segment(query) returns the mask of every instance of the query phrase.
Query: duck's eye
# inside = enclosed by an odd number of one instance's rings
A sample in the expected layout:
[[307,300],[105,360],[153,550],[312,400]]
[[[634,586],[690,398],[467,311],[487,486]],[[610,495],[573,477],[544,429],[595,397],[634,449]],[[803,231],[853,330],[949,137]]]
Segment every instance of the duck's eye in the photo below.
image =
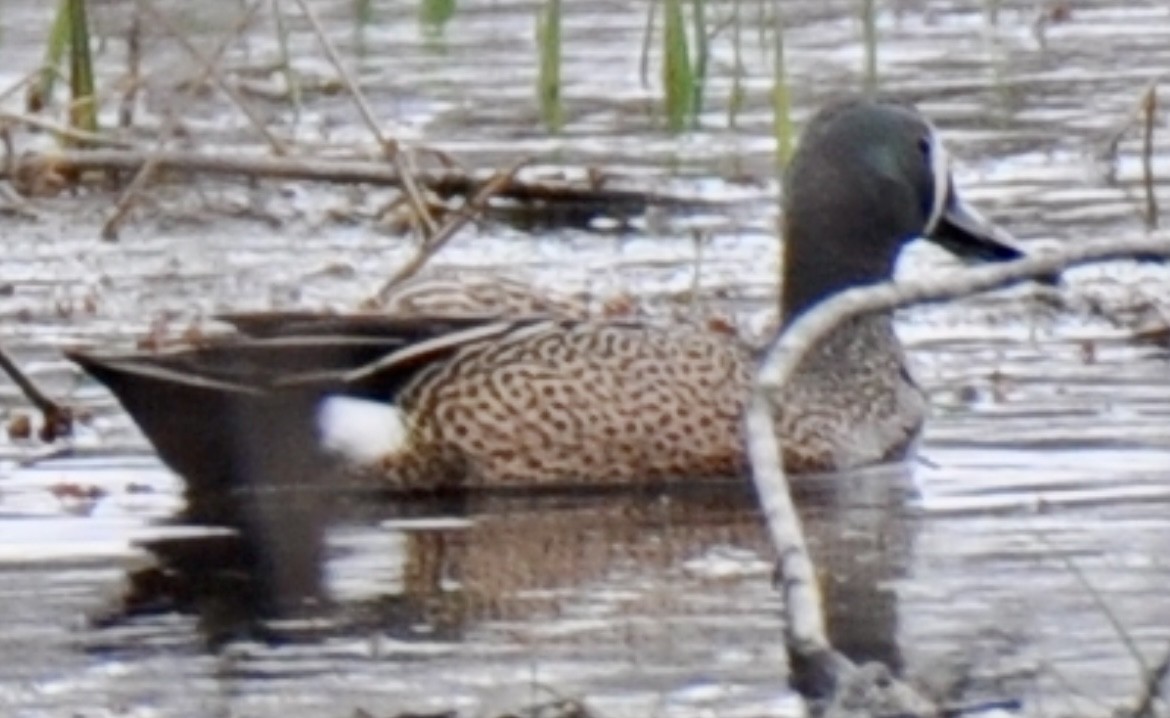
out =
[[918,139],[918,147],[923,156],[929,164],[932,153],[932,143],[930,137],[923,136]]

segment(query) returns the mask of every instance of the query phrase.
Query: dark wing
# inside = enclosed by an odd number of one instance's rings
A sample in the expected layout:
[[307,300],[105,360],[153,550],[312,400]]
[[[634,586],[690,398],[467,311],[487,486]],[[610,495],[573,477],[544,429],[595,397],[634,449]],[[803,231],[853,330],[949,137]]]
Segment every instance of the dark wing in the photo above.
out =
[[[115,395],[167,465],[188,481],[190,495],[254,485],[256,475],[295,475],[322,462],[317,452],[316,408],[325,394],[347,394],[389,402],[422,368],[447,358],[469,344],[491,339],[544,318],[501,320],[496,317],[428,318],[363,315],[257,314],[228,318],[243,334],[210,341],[200,346],[156,352],[99,353],[74,351],[65,354]],[[273,462],[286,467],[273,470]]]

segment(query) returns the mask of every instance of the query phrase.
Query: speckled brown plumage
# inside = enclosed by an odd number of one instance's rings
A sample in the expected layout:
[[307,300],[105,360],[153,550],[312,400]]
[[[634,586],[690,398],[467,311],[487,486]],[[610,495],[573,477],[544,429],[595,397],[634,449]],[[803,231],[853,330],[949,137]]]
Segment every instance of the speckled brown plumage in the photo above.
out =
[[696,475],[731,476],[743,468],[736,434],[750,371],[747,353],[722,337],[699,331],[654,328],[635,324],[546,322],[517,330],[496,341],[469,345],[448,361],[428,368],[399,396],[397,404],[410,417],[411,447],[403,457],[389,457],[384,465],[390,478],[412,486],[430,481],[457,481],[498,487],[548,483],[615,483],[648,482]]
[[[631,484],[741,475],[747,467],[741,437],[742,413],[750,388],[753,359],[747,347],[725,335],[690,326],[655,327],[636,323],[551,321],[521,327],[500,337],[469,343],[448,359],[425,368],[398,396],[396,404],[409,417],[409,447],[363,469],[404,490],[459,485],[502,487],[565,484]],[[869,344],[884,322],[867,321],[837,334],[809,359],[809,366],[777,401],[778,428],[784,440],[786,462],[792,470],[806,472],[845,468],[901,455],[920,427],[924,405],[917,391],[900,377],[900,355],[854,344]],[[825,353],[865,352],[868,366],[848,376],[831,372]],[[854,450],[853,438],[866,435],[890,437],[878,450]]]

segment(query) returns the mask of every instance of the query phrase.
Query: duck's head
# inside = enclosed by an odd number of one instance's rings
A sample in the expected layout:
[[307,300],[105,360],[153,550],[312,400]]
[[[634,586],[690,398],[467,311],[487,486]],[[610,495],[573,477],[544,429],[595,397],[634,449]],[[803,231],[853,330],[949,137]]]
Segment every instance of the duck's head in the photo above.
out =
[[932,124],[909,106],[868,100],[854,100],[827,106],[810,120],[787,170],[784,188],[784,241],[783,314],[787,322],[823,298],[851,287],[890,279],[902,247],[918,238],[928,239],[962,258],[983,261],[1005,261],[1022,256],[1005,233],[992,225],[961,200],[954,187],[948,157]]

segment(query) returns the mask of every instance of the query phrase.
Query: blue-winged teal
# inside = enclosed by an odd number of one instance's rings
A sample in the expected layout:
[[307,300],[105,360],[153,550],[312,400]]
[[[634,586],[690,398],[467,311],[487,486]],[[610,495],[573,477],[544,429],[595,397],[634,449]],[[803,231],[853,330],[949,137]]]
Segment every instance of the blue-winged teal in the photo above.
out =
[[[348,474],[373,475],[390,487],[409,489],[649,482],[738,474],[745,469],[740,424],[754,363],[752,351],[723,334],[686,326],[656,326],[630,321],[552,317],[448,316],[388,316],[253,315],[236,319],[239,336],[190,350],[124,355],[71,354],[72,358],[115,393],[170,467],[204,487],[245,481],[250,460],[265,452],[299,451],[315,443],[346,464]],[[818,301],[844,289],[889,279],[903,245],[925,236],[960,256],[996,261],[1020,256],[997,232],[957,198],[943,148],[929,122],[906,106],[857,100],[829,106],[811,120],[787,172],[783,222],[782,323],[787,323]],[[919,432],[925,413],[924,397],[908,376],[890,315],[878,313],[843,325],[811,352],[792,382],[775,399],[787,466],[797,472],[841,469],[903,457]]]

